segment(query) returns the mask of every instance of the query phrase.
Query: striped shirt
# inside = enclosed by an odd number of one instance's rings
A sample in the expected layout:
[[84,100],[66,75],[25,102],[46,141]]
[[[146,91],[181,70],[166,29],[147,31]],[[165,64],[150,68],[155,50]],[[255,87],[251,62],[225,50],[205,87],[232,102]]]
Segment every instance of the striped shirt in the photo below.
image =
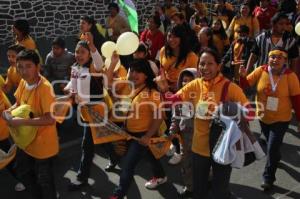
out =
[[277,47],[281,47],[288,51],[288,55],[289,59],[293,59],[298,57],[299,55],[296,39],[288,34],[289,33],[285,33],[282,37],[277,43],[278,44],[273,44],[271,38],[271,31],[267,31],[258,35],[255,40],[256,41],[251,51],[254,54],[258,57],[257,61],[255,65],[255,69],[257,67],[268,63],[268,54],[273,48]]

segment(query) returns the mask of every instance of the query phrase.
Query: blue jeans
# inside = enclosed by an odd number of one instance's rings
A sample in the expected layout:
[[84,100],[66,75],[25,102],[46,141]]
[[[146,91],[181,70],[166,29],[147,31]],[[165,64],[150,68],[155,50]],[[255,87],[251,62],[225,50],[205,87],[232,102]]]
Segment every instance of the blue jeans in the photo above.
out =
[[207,198],[209,188],[209,184],[208,177],[209,179],[210,168],[212,167],[213,174],[212,185],[212,199],[229,199],[231,196],[229,185],[231,173],[232,169],[230,165],[221,165],[213,161],[211,157],[205,157],[195,153],[193,153],[193,199],[203,199]]
[[[134,172],[135,168],[140,160],[144,157],[147,157],[150,162],[154,176],[155,177],[160,178],[165,177],[165,173],[161,164],[159,160],[156,159],[147,147],[140,144],[136,141],[132,139],[129,143],[128,150],[124,158],[124,163],[122,167],[122,171],[120,176],[119,185],[114,191],[114,195],[120,197],[118,198],[123,198],[126,194],[132,181],[134,176]],[[134,136],[139,136],[135,134]]]
[[[89,178],[93,159],[94,155],[94,145],[91,130],[89,126],[85,126],[84,129],[83,135],[81,149],[82,147],[82,152],[80,164],[77,176],[77,179],[82,182],[87,182],[88,178]],[[114,163],[116,163],[118,159],[118,157],[115,153],[115,151],[112,144],[110,143],[106,143],[101,145],[104,149],[105,151],[108,155],[110,160]]]
[[282,144],[285,133],[288,128],[289,124],[289,122],[278,122],[270,124],[266,124],[260,121],[261,128],[263,133],[266,138],[267,142],[267,160],[263,174],[263,180],[268,183],[273,183],[276,179],[275,175],[280,159],[281,159],[280,148]]

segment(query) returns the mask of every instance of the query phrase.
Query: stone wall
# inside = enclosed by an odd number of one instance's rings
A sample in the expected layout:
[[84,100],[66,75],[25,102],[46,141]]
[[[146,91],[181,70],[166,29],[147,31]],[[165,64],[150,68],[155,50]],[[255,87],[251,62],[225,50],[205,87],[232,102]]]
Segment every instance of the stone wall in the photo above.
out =
[[[110,0],[30,0],[32,1],[24,0],[0,0],[0,45],[6,44],[10,44],[12,41],[11,25],[14,20],[22,18],[25,18],[29,20],[31,27],[31,34],[36,40],[41,38],[52,39],[58,36],[68,37],[77,35],[78,31],[79,19],[81,15],[92,15],[97,21],[103,25],[105,20],[105,16],[107,16],[107,5]],[[138,11],[139,17],[140,29],[144,26],[145,19],[153,12],[154,7],[160,0],[136,0],[136,6]]]

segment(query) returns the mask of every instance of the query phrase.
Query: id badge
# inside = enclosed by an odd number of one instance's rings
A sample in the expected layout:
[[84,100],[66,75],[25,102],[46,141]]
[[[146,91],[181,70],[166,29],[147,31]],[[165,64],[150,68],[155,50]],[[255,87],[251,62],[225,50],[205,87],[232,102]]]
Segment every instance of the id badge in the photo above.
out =
[[202,102],[204,101],[198,103],[196,113],[198,117],[205,117],[208,112],[208,105],[210,105],[206,102]]
[[274,97],[269,97],[268,96],[267,101],[266,109],[270,111],[277,111],[278,109],[278,105],[279,101],[278,98]]
[[110,28],[108,30],[108,35],[110,38],[113,34],[113,30],[114,29]]

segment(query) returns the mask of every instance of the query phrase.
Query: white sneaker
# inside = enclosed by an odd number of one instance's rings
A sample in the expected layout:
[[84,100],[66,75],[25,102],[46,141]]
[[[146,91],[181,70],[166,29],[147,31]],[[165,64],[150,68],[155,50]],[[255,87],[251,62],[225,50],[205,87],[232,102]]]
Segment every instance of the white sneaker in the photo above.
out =
[[18,182],[15,186],[15,191],[18,192],[24,191],[26,188],[27,187],[23,186],[25,185],[20,182]]
[[157,178],[153,177],[152,179],[145,183],[145,187],[149,189],[154,189],[160,185],[165,183],[166,181],[167,183],[167,178],[166,176],[163,178]]
[[182,154],[174,153],[174,154],[170,160],[168,162],[169,164],[174,165],[179,164],[181,162],[182,158]]
[[174,154],[176,150],[174,145],[172,144],[171,143],[169,151],[166,153],[166,156],[170,157],[174,155],[172,154]]

